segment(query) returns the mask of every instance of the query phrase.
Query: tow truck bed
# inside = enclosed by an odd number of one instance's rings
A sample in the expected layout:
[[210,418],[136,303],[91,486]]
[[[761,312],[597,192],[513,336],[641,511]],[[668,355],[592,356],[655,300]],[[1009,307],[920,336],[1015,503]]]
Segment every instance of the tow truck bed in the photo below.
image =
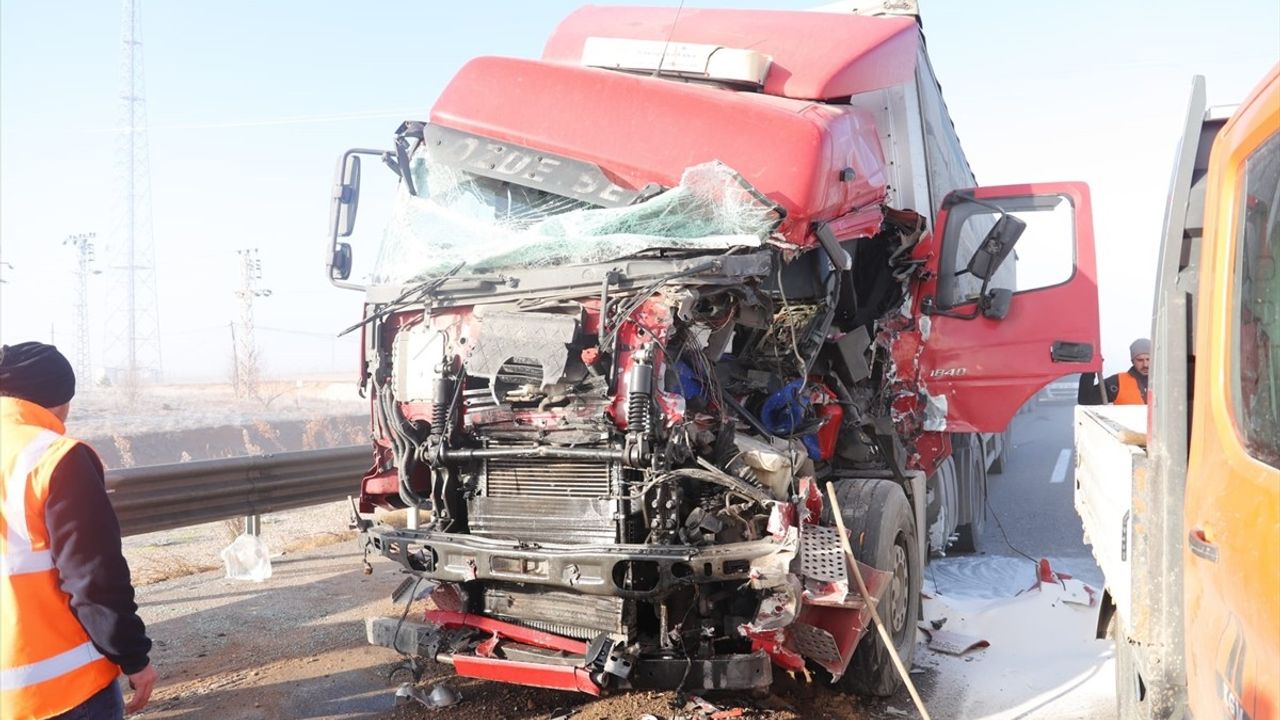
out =
[[1147,482],[1146,429],[1148,408],[1144,405],[1130,406],[1078,406],[1075,410],[1075,506],[1083,524],[1085,542],[1091,545],[1094,558],[1104,574],[1106,585],[1122,621],[1128,623],[1132,618],[1131,558],[1132,508],[1135,483]]

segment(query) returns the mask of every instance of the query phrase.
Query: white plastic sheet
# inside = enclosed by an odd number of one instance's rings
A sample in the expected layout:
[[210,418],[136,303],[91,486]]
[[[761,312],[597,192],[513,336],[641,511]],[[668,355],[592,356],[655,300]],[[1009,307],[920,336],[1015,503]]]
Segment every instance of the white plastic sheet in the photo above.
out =
[[220,553],[226,569],[226,578],[231,579],[261,582],[271,578],[272,568],[269,552],[266,545],[259,536],[246,533],[240,535]]

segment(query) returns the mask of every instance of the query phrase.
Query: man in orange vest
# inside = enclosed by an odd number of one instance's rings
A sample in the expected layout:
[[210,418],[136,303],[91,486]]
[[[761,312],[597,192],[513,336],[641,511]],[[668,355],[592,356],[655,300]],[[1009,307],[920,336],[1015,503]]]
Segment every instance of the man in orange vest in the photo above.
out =
[[1078,390],[1078,405],[1094,405],[1110,403],[1120,405],[1141,405],[1147,402],[1148,375],[1151,361],[1151,341],[1145,338],[1134,341],[1130,346],[1131,367],[1125,372],[1106,377],[1101,386],[1097,385],[1095,373],[1083,373],[1080,378]]
[[[90,447],[63,435],[76,380],[69,362],[53,346],[32,342],[0,347],[0,716],[7,720],[84,719],[119,719],[146,706],[157,677],[148,657],[151,645],[137,611],[129,569],[122,553],[119,524],[107,497],[102,463]],[[134,691],[126,708],[117,679],[123,671]]]

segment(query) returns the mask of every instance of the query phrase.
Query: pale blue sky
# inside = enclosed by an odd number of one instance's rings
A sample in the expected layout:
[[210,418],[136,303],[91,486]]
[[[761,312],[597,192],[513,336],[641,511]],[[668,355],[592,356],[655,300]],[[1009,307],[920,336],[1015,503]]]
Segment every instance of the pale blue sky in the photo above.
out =
[[[237,247],[260,247],[266,284],[275,294],[258,305],[258,325],[268,329],[261,334],[269,372],[347,370],[356,364],[354,346],[324,337],[358,318],[360,295],[329,286],[320,267],[334,160],[348,146],[386,146],[399,119],[423,116],[448,78],[468,58],[485,53],[536,57],[550,31],[578,2],[293,2],[144,0],[143,27],[151,140],[152,193],[165,369],[169,377],[226,377],[230,352],[226,325],[236,315]],[[964,147],[981,184],[1080,179],[1093,187],[1108,368],[1121,368],[1129,340],[1149,329],[1154,257],[1173,154],[1193,73],[1205,74],[1211,103],[1237,103],[1280,57],[1280,5],[1272,0],[1225,2],[1118,3],[1114,2],[925,2],[921,10],[931,57]],[[0,333],[5,343],[54,335],[69,352],[72,346],[71,253],[59,243],[69,233],[95,231],[103,249],[113,229],[113,163],[119,77],[120,6],[113,2],[0,0],[0,257],[14,266],[0,268]],[[688,7],[809,8],[821,2],[689,1]],[[103,275],[95,279],[93,325],[105,323]],[[100,333],[93,337],[96,355],[104,344]]]

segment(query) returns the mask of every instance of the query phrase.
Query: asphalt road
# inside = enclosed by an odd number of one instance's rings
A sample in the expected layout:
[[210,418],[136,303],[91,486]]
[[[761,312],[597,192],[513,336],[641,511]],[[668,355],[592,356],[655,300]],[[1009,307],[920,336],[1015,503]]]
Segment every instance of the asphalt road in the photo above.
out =
[[1033,399],[1025,412],[1016,416],[1012,427],[1013,447],[1005,473],[988,477],[988,516],[979,549],[987,554],[1021,557],[1024,553],[1034,558],[1049,558],[1052,564],[1097,587],[1102,586],[1102,576],[1083,540],[1081,521],[1074,508],[1073,404],[1065,402],[1047,403]]

